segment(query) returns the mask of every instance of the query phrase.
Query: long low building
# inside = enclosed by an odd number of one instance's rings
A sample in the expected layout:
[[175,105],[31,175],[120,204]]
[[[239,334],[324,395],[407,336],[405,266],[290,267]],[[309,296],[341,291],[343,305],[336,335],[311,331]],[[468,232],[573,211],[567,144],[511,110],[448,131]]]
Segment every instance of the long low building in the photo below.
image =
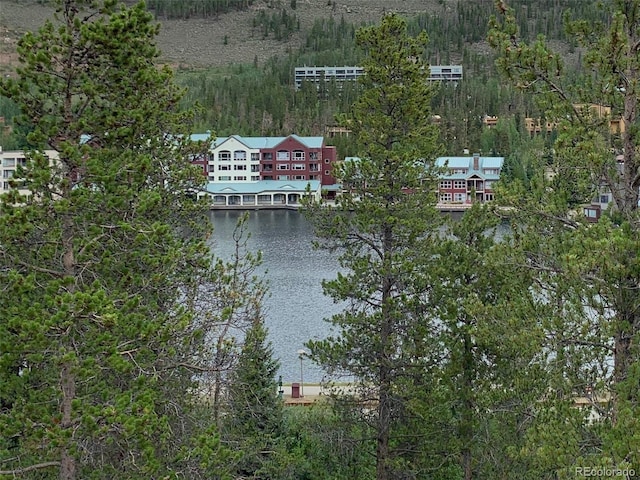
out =
[[[334,81],[339,84],[345,81],[354,81],[365,74],[364,68],[357,66],[304,66],[294,68],[294,79],[296,91],[300,89],[305,81],[318,85],[322,82],[327,82]],[[434,81],[461,81],[463,78],[463,65],[429,65],[429,80]]]
[[[8,192],[12,189],[12,184],[18,188],[20,194],[25,196],[30,195],[30,191],[22,187],[22,181],[18,179],[18,172],[20,167],[26,167],[28,162],[28,155],[25,151],[17,150],[4,151],[0,146],[0,194]],[[46,150],[43,152],[49,159],[52,165],[59,157],[58,152],[51,150]]]
[[303,198],[309,196],[318,201],[321,197],[321,182],[317,180],[301,181],[291,181],[263,180],[263,181],[236,183],[209,182],[204,189],[197,194],[198,199],[209,198],[212,208],[228,209],[267,208],[287,208],[296,209],[301,206]]

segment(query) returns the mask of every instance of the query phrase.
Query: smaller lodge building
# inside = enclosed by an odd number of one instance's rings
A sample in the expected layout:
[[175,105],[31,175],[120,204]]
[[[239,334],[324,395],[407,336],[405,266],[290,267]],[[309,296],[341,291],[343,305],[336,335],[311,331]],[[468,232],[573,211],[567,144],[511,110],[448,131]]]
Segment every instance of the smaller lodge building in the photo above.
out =
[[499,180],[504,163],[504,157],[484,157],[474,152],[473,156],[453,157],[439,157],[436,161],[436,166],[445,169],[439,181],[438,190],[438,205],[455,205],[468,206],[475,202],[482,203],[492,201],[494,197],[493,185]]

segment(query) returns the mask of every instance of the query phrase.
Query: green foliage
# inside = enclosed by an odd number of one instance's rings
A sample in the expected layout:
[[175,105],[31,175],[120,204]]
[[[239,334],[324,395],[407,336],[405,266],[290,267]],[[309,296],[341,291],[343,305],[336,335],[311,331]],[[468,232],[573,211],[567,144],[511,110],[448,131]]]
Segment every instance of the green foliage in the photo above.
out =
[[254,28],[259,26],[263,32],[263,38],[268,38],[271,34],[275,39],[280,41],[285,40],[295,31],[299,28],[299,22],[295,14],[288,14],[284,8],[277,12],[273,12],[270,17],[266,12],[266,10],[261,10],[255,18],[253,24]]
[[[322,341],[308,343],[314,358],[332,374],[350,374],[358,380],[358,397],[374,400],[376,414],[372,417],[364,413],[360,420],[368,423],[376,440],[367,447],[376,453],[376,479],[397,478],[415,469],[410,448],[404,439],[417,420],[406,407],[407,397],[415,394],[429,377],[415,371],[429,371],[434,358],[423,354],[437,347],[430,342],[428,332],[431,324],[421,308],[422,290],[412,282],[430,249],[430,237],[440,224],[435,207],[433,157],[436,150],[436,137],[430,114],[431,88],[426,79],[428,72],[421,60],[426,34],[414,39],[407,34],[406,21],[395,15],[387,15],[379,26],[360,29],[356,34],[357,42],[367,55],[363,63],[366,74],[361,81],[363,91],[341,123],[353,132],[359,160],[344,163],[338,167],[338,174],[348,191],[336,200],[336,208],[310,204],[308,214],[323,247],[341,250],[340,261],[345,271],[324,284],[325,292],[337,301],[347,301],[349,306],[331,319],[338,334]],[[413,388],[401,388],[411,382]]]
[[282,430],[282,400],[279,396],[275,376],[279,367],[279,362],[273,358],[271,346],[266,339],[267,332],[263,324],[263,319],[258,315],[246,334],[238,360],[229,381],[228,408],[223,421],[223,427],[225,442],[235,446],[241,453],[235,467],[236,474],[253,478],[272,478],[262,473],[266,465],[270,464],[270,455],[276,441]]
[[232,10],[246,10],[254,3],[253,0],[150,0],[146,2],[148,9],[154,12],[156,17],[169,18],[169,19],[176,18],[186,19],[191,18],[208,18],[229,12]]
[[[559,119],[559,133],[553,145],[553,155],[524,190],[519,182],[504,199],[512,210],[516,249],[526,256],[529,267],[536,273],[537,297],[546,344],[549,397],[539,406],[541,423],[534,423],[527,453],[535,471],[548,476],[553,470],[568,478],[574,465],[601,465],[622,468],[639,465],[637,437],[631,433],[640,413],[637,385],[638,343],[640,324],[637,295],[632,293],[640,282],[638,232],[640,181],[638,177],[637,140],[634,125],[637,121],[638,99],[636,90],[638,59],[629,47],[638,43],[637,32],[639,2],[613,1],[605,5],[600,16],[573,20],[566,16],[567,32],[584,51],[584,77],[568,72],[558,54],[552,51],[542,35],[530,43],[522,42],[512,10],[506,9],[493,22],[489,40],[499,56],[498,65],[507,78],[526,93],[533,94],[548,119]],[[601,191],[612,193],[613,203],[597,223],[588,223],[580,209]],[[609,115],[599,115],[592,104],[604,105],[624,119],[625,128],[614,132],[609,128]],[[587,411],[577,411],[572,405],[577,397],[589,402]]]
[[[200,467],[182,454],[202,431],[203,423],[193,413],[199,400],[195,372],[209,369],[211,358],[207,340],[217,325],[201,315],[200,290],[216,280],[211,275],[212,258],[205,241],[210,232],[204,205],[193,201],[191,191],[201,183],[201,174],[190,166],[189,156],[203,148],[188,141],[193,114],[177,110],[182,91],[174,85],[171,72],[153,64],[158,52],[152,43],[158,29],[142,4],[127,9],[105,0],[96,11],[84,1],[63,3],[55,21],[48,21],[37,33],[27,33],[18,44],[21,63],[18,80],[3,79],[0,92],[20,106],[24,124],[32,124],[28,165],[19,173],[32,194],[21,198],[17,189],[4,196],[0,205],[0,276],[5,294],[0,300],[0,400],[2,404],[0,454],[3,475],[31,472],[39,478],[142,478],[173,477],[180,468],[191,471],[190,478],[198,478]],[[51,163],[42,149],[56,150],[60,157]]]
[[370,445],[368,438],[371,432],[366,425],[355,421],[352,410],[348,409],[336,411],[329,403],[318,403],[310,408],[287,408],[284,413],[282,434],[273,454],[272,462],[266,471],[270,473],[269,478],[278,478],[284,480],[327,480],[370,479],[376,474],[372,467]]
[[[425,283],[431,285],[430,301],[435,315],[440,322],[437,334],[444,348],[440,385],[446,394],[441,401],[451,409],[450,427],[453,431],[448,452],[459,451],[464,478],[484,477],[503,468],[509,461],[509,455],[502,446],[504,441],[517,443],[514,425],[528,411],[534,408],[540,397],[545,394],[546,384],[540,374],[539,353],[544,341],[531,294],[532,278],[529,272],[502,241],[498,232],[504,229],[494,211],[481,204],[474,204],[459,221],[450,224],[445,238],[438,244],[437,257],[440,261],[425,271]],[[486,431],[503,424],[503,432]]]

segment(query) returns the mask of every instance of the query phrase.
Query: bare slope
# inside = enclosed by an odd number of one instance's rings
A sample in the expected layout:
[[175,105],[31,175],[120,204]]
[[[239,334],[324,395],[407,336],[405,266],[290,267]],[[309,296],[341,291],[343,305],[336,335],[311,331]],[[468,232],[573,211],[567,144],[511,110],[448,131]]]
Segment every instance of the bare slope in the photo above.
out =
[[[279,42],[270,38],[264,39],[261,31],[253,29],[253,21],[260,9],[265,9],[269,15],[281,7],[270,9],[269,5],[279,4],[298,17],[302,32],[308,29],[316,19],[334,17],[339,20],[343,15],[346,21],[357,25],[375,22],[386,12],[392,11],[408,15],[426,11],[441,11],[443,7],[435,0],[296,0],[296,10],[290,9],[290,1],[257,0],[249,11],[227,13],[216,19],[160,20],[162,26],[158,41],[162,53],[162,60],[177,66],[218,66],[233,63],[250,63],[257,59],[261,63],[272,56],[286,54],[287,50],[299,46],[304,34],[296,33],[286,42]],[[28,30],[35,30],[52,15],[53,9],[38,3],[34,0],[0,0],[0,71],[7,75],[16,65],[15,44],[20,35]]]

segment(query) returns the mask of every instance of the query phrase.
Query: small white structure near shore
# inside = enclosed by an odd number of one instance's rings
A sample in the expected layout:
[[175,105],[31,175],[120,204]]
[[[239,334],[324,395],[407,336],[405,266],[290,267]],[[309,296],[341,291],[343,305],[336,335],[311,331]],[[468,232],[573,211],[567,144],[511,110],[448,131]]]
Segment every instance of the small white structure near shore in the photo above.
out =
[[302,198],[310,196],[318,202],[321,198],[321,182],[316,180],[290,181],[265,180],[252,182],[234,183],[209,182],[204,189],[196,194],[199,199],[209,197],[212,209],[275,208],[300,208]]

